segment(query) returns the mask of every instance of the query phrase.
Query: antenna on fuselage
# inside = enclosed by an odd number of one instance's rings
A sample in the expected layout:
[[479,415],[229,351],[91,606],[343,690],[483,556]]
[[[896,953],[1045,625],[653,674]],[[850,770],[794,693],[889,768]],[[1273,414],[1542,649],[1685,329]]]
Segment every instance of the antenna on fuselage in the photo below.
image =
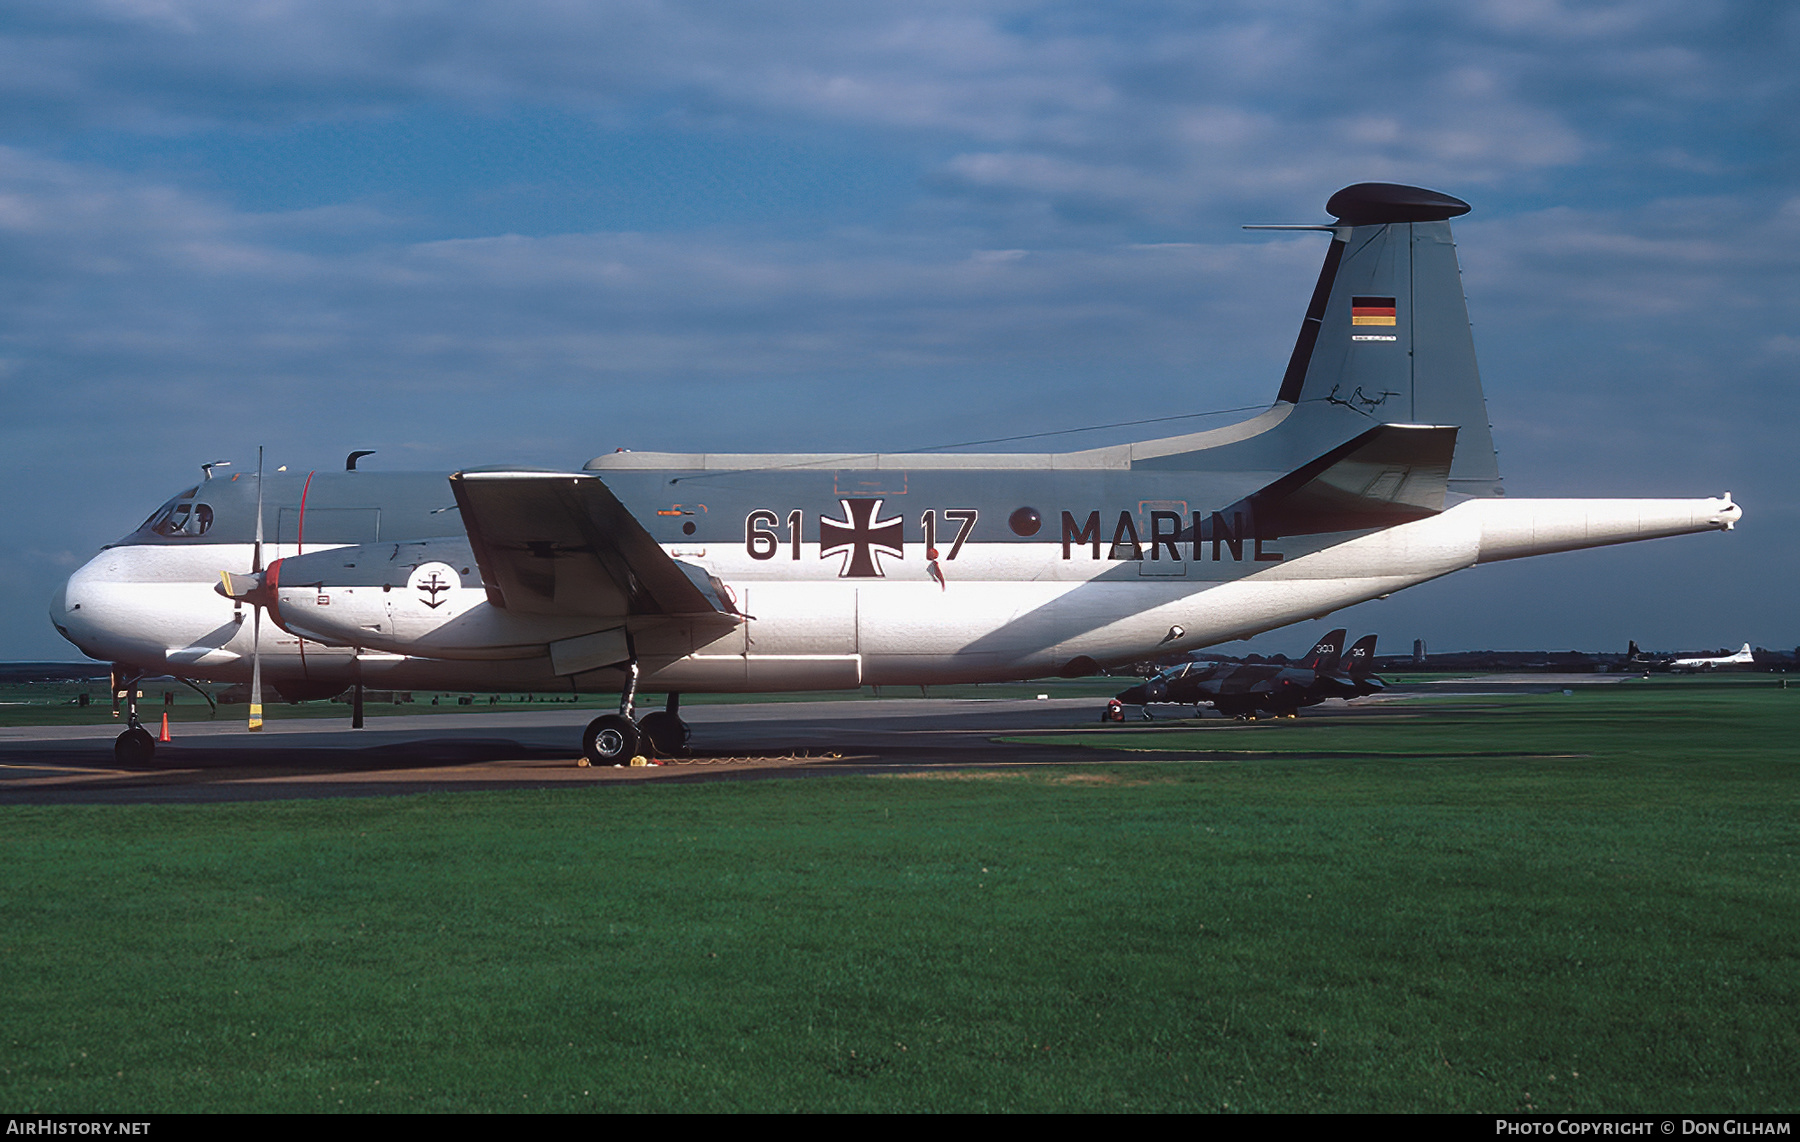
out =
[[200,466],[204,476],[204,479],[209,481],[213,478],[213,474],[212,470],[216,467],[230,466],[231,461],[215,461],[217,462],[205,463]]
[[357,471],[357,461],[364,456],[375,454],[375,450],[357,450],[349,453],[346,460],[346,471]]

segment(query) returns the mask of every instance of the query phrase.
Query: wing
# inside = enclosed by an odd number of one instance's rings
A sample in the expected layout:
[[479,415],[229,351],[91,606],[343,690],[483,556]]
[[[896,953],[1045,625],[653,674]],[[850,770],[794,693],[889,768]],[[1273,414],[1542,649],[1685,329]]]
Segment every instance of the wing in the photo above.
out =
[[499,471],[454,473],[449,480],[493,604],[519,613],[600,616],[657,614],[733,623],[740,619],[723,586],[703,569],[671,558],[599,478],[590,474]]

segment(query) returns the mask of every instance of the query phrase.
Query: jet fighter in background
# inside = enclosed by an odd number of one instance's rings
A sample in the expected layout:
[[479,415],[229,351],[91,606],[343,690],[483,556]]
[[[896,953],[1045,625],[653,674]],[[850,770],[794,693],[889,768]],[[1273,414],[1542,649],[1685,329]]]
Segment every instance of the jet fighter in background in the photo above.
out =
[[1298,661],[1278,663],[1186,663],[1168,669],[1114,697],[1102,720],[1123,720],[1122,706],[1139,706],[1148,720],[1153,704],[1200,705],[1210,705],[1229,716],[1249,719],[1263,714],[1292,717],[1297,710],[1334,697],[1347,699],[1378,691],[1385,685],[1370,673],[1376,636],[1370,635],[1358,641],[1348,656],[1342,653],[1346,630],[1340,628],[1327,634]]

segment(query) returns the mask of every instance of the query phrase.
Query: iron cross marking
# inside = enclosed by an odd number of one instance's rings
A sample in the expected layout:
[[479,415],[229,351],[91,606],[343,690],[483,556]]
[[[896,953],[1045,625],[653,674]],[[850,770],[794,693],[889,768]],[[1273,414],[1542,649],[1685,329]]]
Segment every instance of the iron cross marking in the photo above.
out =
[[874,552],[878,550],[903,559],[903,523],[900,517],[877,520],[883,499],[839,499],[845,516],[843,522],[820,517],[821,558],[844,552],[849,552],[838,577],[870,578],[885,577]]

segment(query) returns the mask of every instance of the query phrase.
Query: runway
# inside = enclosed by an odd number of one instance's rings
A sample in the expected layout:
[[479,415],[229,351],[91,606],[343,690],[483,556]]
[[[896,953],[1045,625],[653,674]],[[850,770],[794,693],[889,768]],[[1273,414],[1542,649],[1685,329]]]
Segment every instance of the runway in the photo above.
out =
[[1087,761],[1097,760],[1091,749],[995,743],[996,735],[1093,725],[1102,702],[1090,698],[1030,701],[911,699],[686,705],[681,714],[693,728],[692,758],[650,767],[584,767],[579,764],[578,734],[597,711],[578,709],[371,717],[362,731],[338,719],[272,720],[260,734],[248,733],[241,721],[177,724],[173,742],[160,745],[152,764],[121,768],[112,757],[119,726],[0,728],[0,804],[206,802],[312,797],[391,795],[446,790],[510,789],[624,782],[738,779],[817,772]]
[[[998,738],[1069,729],[1094,729],[1103,700],[1089,697],[1038,700],[882,699],[684,705],[681,713],[693,729],[691,757],[648,767],[586,767],[579,764],[578,734],[597,711],[571,708],[370,717],[364,730],[351,730],[346,719],[275,720],[254,735],[238,720],[180,724],[149,765],[122,767],[112,757],[118,725],[0,728],[0,804],[191,803],[551,787],[650,781],[673,782],[918,769],[1122,762],[1135,755],[1052,743],[1004,742]],[[1614,684],[1624,676],[1534,676],[1406,686],[1348,704],[1334,701],[1302,711],[1302,718],[1376,715],[1414,696],[1547,692],[1574,685]],[[1166,725],[1180,708],[1164,707],[1158,721]],[[1174,753],[1160,759],[1206,759],[1207,755]]]

